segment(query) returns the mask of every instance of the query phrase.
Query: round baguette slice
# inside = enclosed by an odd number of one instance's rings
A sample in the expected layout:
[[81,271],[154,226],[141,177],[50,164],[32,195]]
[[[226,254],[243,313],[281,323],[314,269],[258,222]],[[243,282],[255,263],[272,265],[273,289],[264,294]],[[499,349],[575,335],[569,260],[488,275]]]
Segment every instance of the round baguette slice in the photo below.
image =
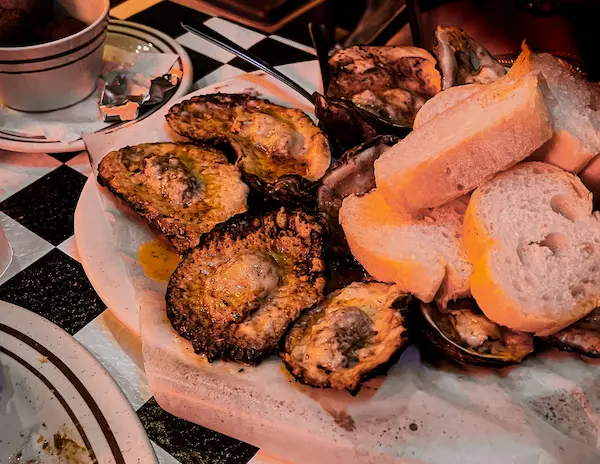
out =
[[394,212],[376,189],[362,196],[352,195],[344,199],[339,215],[341,224],[352,254],[376,280],[397,284],[401,291],[412,294],[425,303],[435,300],[440,307],[445,308],[448,301],[469,296],[469,280],[472,270],[462,243],[462,222],[469,197],[464,196],[444,206],[429,210],[419,217]]
[[526,162],[498,175],[473,193],[464,220],[464,241],[468,256],[474,266],[471,282],[471,293],[486,316],[494,322],[518,331],[532,332],[540,336],[550,335],[578,320],[600,305],[600,213],[592,213],[592,196],[577,177],[549,164],[536,162]]

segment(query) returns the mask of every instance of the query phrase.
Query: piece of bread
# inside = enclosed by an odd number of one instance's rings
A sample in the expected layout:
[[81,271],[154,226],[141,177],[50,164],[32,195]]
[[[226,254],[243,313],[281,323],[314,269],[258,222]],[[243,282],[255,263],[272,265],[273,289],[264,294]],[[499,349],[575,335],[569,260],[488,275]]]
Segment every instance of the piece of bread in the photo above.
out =
[[508,78],[519,78],[531,73],[538,73],[543,79],[544,83],[542,87],[552,118],[556,135],[566,132],[579,142],[581,149],[570,153],[577,158],[571,161],[566,152],[552,154],[552,158],[543,160],[561,167],[579,163],[589,153],[593,156],[600,154],[600,87],[588,81],[580,75],[572,71],[565,62],[549,54],[535,54],[523,43],[522,52],[508,73]]
[[446,90],[441,91],[432,98],[426,101],[425,103],[417,113],[413,125],[413,130],[417,129],[424,124],[453,106],[459,102],[467,98],[473,94],[485,88],[485,84],[467,84],[452,87]]
[[583,170],[579,173],[579,177],[580,177],[583,183],[592,193],[596,203],[600,202],[600,154],[593,159],[593,160],[589,162]]
[[344,199],[339,215],[340,221],[352,254],[376,280],[395,283],[404,291],[412,294],[424,302],[431,302],[434,298],[440,307],[445,308],[448,301],[469,296],[469,279],[472,269],[462,245],[462,222],[468,199],[466,195],[444,206],[428,211],[424,215],[417,217],[395,213],[385,201],[380,193],[376,189],[362,196],[352,195]]
[[385,153],[375,163],[375,175],[377,188],[393,209],[399,212],[413,212],[442,205],[469,192],[490,178],[496,173],[507,169],[531,154],[552,136],[553,130],[547,108],[535,73],[518,79],[501,79],[453,106],[425,125],[414,131]]
[[572,173],[577,174],[591,161],[594,156],[590,150],[582,146],[581,141],[566,130],[560,130],[554,134],[552,138],[530,156],[526,161],[539,161],[548,163]]
[[471,283],[471,292],[481,309],[490,320],[515,330],[529,332],[542,336],[552,334],[578,320],[600,305],[600,213],[592,213],[592,196],[577,177],[546,163],[529,162],[519,164],[478,188],[472,195],[464,221],[464,240],[466,251],[474,267]]

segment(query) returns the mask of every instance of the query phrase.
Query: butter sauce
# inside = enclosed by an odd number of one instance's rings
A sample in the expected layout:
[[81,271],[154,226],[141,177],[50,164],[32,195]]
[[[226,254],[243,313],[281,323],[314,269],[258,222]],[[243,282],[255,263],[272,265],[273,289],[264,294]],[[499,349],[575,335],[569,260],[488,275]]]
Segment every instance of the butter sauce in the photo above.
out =
[[156,239],[149,242],[142,244],[138,250],[137,258],[146,276],[154,280],[161,281],[168,281],[182,259],[167,242],[161,239]]

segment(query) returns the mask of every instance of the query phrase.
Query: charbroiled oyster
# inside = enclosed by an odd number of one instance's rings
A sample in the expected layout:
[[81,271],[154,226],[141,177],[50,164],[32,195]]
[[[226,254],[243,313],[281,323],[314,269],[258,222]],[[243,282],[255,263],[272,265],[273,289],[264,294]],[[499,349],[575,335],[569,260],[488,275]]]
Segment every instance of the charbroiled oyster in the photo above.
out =
[[175,248],[180,252],[197,245],[202,234],[208,232],[217,224],[225,221],[232,216],[247,210],[248,187],[242,182],[239,169],[229,163],[222,152],[214,148],[180,143],[148,143],[113,151],[104,157],[98,167],[98,183],[122,199],[138,213],[167,236]]
[[519,363],[528,355],[534,351],[533,336],[527,333],[513,331],[509,329],[498,325],[486,318],[477,306],[474,300],[465,299],[457,302],[449,302],[447,311],[441,312],[435,305],[422,303],[420,307],[421,328],[424,342],[431,348],[445,356],[450,360],[463,365],[473,365],[487,367],[501,367],[514,363]]
[[205,353],[210,362],[219,357],[256,365],[274,349],[290,323],[300,315],[301,311],[321,300],[326,282],[323,252],[324,227],[319,220],[302,212],[282,209],[262,216],[249,214],[236,216],[202,237],[199,246],[187,253],[169,281],[166,299],[168,316],[177,332],[192,341],[195,351]]
[[[210,94],[195,97],[172,107],[166,117],[169,125],[178,134],[203,142],[219,142],[227,141],[237,152],[237,164],[244,174],[244,178],[250,186],[277,199],[286,200],[285,195],[289,190],[290,176],[296,177],[300,183],[300,187],[294,186],[300,190],[322,177],[331,162],[330,148],[326,136],[305,113],[297,109],[286,108],[246,94]],[[277,183],[283,179],[282,185]]]
[[595,358],[600,358],[600,308],[597,308],[581,320],[562,330],[543,339],[550,344],[557,347],[562,350],[576,352],[583,355]]
[[293,325],[283,343],[283,349],[280,355],[287,368],[300,382],[316,387],[332,387],[338,389],[346,389],[353,393],[357,392],[363,380],[383,372],[392,363],[396,361],[402,348],[408,343],[408,332],[405,320],[405,313],[412,299],[411,295],[403,294],[393,285],[375,282],[365,283],[356,282],[331,294],[321,303],[304,313]]
[[486,84],[493,82],[506,74],[506,69],[497,61],[491,55],[487,50],[474,40],[465,32],[459,28],[437,26],[434,35],[434,52],[438,59],[439,67],[442,73],[442,89],[447,89],[453,86],[473,83]]
[[387,46],[354,46],[339,51],[330,58],[331,80],[327,93],[328,97],[350,100],[357,106],[397,125],[411,127],[416,114],[425,101],[437,94],[441,88],[441,77],[436,68],[436,59],[424,49],[413,47]]
[[338,218],[343,199],[352,194],[365,194],[375,187],[374,164],[375,160],[390,147],[397,143],[399,139],[393,136],[377,136],[372,140],[345,152],[329,169],[322,179],[317,193],[319,213],[326,219],[329,229],[329,238],[328,243],[331,250],[337,254],[343,254],[349,251]]

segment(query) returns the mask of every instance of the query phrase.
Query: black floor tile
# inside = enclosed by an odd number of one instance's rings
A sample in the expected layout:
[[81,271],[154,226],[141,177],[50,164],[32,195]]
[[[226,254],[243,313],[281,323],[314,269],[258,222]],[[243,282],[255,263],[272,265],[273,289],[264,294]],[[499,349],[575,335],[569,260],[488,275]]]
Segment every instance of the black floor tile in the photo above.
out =
[[106,308],[92,287],[79,263],[58,249],[54,249],[0,286],[0,299],[28,309],[42,316],[61,327],[70,334],[74,334],[103,312]]
[[[315,60],[315,56],[302,50],[290,46],[271,38],[267,38],[249,48],[249,50],[270,64],[274,66],[299,62]],[[236,57],[227,64],[231,65],[248,72],[257,70],[257,68],[247,63],[246,61]]]
[[84,175],[63,164],[55,170],[26,187],[10,197],[0,204],[0,210],[55,246],[59,244],[74,234],[74,228],[73,223],[75,210],[79,196],[87,179]]
[[153,397],[141,407],[137,413],[150,439],[156,443],[183,464],[246,464],[256,453],[258,449],[250,445],[222,434],[218,433],[176,417],[161,409]]
[[224,64],[209,57],[199,53],[186,47],[184,47],[190,57],[192,63],[193,69],[193,80],[196,81],[202,78],[218,68]]
[[67,162],[82,152],[75,151],[77,152],[54,153],[48,153],[48,155],[54,158],[63,163]]
[[169,1],[164,1],[128,18],[127,20],[155,28],[174,38],[175,38],[185,33],[180,24],[180,20],[187,19],[196,22],[203,22],[212,17],[190,8],[185,7]]

